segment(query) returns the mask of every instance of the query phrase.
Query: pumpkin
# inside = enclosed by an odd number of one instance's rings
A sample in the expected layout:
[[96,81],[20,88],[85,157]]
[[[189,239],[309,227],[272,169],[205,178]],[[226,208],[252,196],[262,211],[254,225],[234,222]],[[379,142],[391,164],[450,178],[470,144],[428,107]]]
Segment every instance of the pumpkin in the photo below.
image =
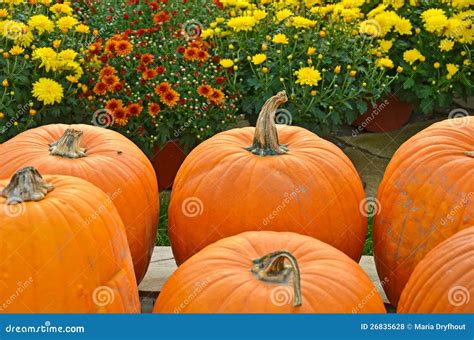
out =
[[414,136],[402,145],[393,157],[387,168],[379,188],[377,197],[381,206],[374,220],[373,235],[375,260],[380,279],[387,282],[384,288],[390,302],[396,307],[402,291],[415,267],[428,252],[441,242],[461,229],[474,225],[474,183],[472,179],[474,164],[474,117],[464,117],[438,122]]
[[314,237],[339,249],[356,261],[360,258],[366,233],[367,220],[359,207],[365,196],[361,181],[353,165],[340,149],[331,143],[302,128],[275,124],[275,117],[278,107],[287,101],[286,92],[280,92],[265,103],[259,116],[256,126],[229,130],[218,134],[197,146],[188,156],[177,173],[172,192],[169,209],[169,235],[176,262],[180,264],[207,245],[225,237],[235,235],[245,231],[261,230],[276,231],[291,231]]
[[26,167],[16,172],[11,181],[5,180],[0,181],[1,194],[0,199],[0,313],[94,313],[98,312],[119,313],[140,313],[138,293],[132,262],[122,221],[110,199],[102,190],[82,179],[69,176],[52,175],[43,177],[33,167]]
[[29,130],[18,135],[0,146],[0,159],[2,163],[0,170],[0,178],[9,178],[19,168],[26,166],[34,166],[43,174],[52,174],[76,176],[91,182],[107,193],[118,210],[125,225],[128,240],[134,264],[137,281],[140,282],[147,270],[154,247],[158,217],[159,205],[157,182],[155,173],[150,162],[137,146],[117,132],[89,125],[72,125],[54,124]]
[[402,293],[398,307],[398,313],[474,313],[474,227],[469,227],[455,234],[431,250],[417,265],[409,279]]
[[342,252],[316,239],[291,232],[256,231],[247,232],[220,240],[204,249],[189,259],[176,270],[165,284],[156,302],[154,309],[154,313],[385,313],[385,308],[382,300],[367,274],[355,262]]

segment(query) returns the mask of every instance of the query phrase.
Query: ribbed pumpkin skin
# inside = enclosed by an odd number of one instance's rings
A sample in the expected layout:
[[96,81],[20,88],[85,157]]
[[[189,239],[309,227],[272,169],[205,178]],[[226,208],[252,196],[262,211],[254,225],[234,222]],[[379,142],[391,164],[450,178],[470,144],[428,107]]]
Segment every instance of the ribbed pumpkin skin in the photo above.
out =
[[[5,197],[0,197],[0,299],[0,313],[140,313],[140,308],[136,281],[123,223],[117,211],[104,192],[95,186],[81,179],[72,176],[42,176],[56,187],[40,202],[25,202],[19,205],[6,205]],[[106,286],[113,291],[113,295],[101,293],[102,286]],[[94,295],[100,304],[110,301],[109,305],[99,306],[94,301]],[[0,190],[8,184],[8,180],[1,180]]]
[[386,171],[378,192],[380,204],[379,214],[375,217],[373,233],[374,241],[374,254],[378,273],[381,280],[386,279],[385,291],[392,305],[396,306],[403,289],[415,267],[428,252],[441,242],[458,231],[474,224],[474,196],[474,183],[472,179],[474,167],[474,158],[467,156],[464,151],[474,151],[474,117],[468,117],[436,123],[413,137],[401,146],[392,159]]
[[414,270],[401,296],[398,308],[398,313],[474,313],[474,227],[470,227],[459,232],[449,238],[430,251]]
[[367,220],[360,211],[359,206],[365,197],[361,181],[353,165],[340,149],[303,128],[277,125],[280,143],[288,145],[289,152],[283,155],[269,156],[258,156],[244,149],[252,144],[255,128],[250,127],[223,132],[204,142],[191,152],[179,170],[174,183],[169,210],[169,234],[176,262],[180,264],[204,247],[224,237],[235,235],[245,231],[259,230],[296,232],[317,238],[339,249],[358,262],[361,255],[365,238]]
[[[114,131],[87,125],[71,125],[55,124],[32,129],[22,133],[0,146],[0,158],[2,162],[0,169],[0,178],[10,178],[16,170],[25,166],[33,166],[38,169],[41,174],[52,174],[76,176],[84,179],[96,185],[113,198],[113,203],[117,208],[125,225],[134,265],[137,281],[140,282],[147,270],[156,238],[156,228],[158,219],[159,203],[156,175],[150,162],[137,146],[123,136]],[[59,139],[67,128],[71,128],[83,131],[82,147],[87,149],[87,157],[72,159],[49,155],[48,145]]]
[[[221,240],[207,247],[181,265],[169,279],[161,291],[154,308],[154,313],[331,313],[386,313],[383,302],[367,274],[351,259],[343,253],[322,242],[310,237],[288,232],[273,232],[247,232]],[[258,280],[250,270],[253,260],[277,250],[286,250],[294,255],[298,262],[301,274],[302,306],[293,307],[293,289],[292,278],[286,283],[281,285]]]

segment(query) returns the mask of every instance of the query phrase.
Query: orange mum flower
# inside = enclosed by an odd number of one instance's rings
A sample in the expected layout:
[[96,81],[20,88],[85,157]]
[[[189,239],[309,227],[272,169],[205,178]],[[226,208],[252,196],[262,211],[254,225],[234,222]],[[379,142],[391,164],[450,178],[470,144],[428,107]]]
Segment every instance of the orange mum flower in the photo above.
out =
[[124,126],[128,123],[128,119],[126,110],[124,108],[120,107],[121,108],[117,108],[113,113],[114,117],[114,123],[120,126]]
[[126,109],[127,115],[132,116],[138,116],[142,112],[143,108],[140,104],[136,103],[132,104],[129,104]]
[[210,55],[206,52],[208,51],[202,50],[198,50],[197,53],[197,58],[198,60],[203,62],[207,60],[209,56]]
[[213,90],[212,90],[211,86],[204,84],[205,85],[200,85],[197,90],[198,94],[204,97],[209,97],[211,94]]
[[217,89],[213,89],[213,90],[209,98],[212,103],[217,105],[221,103],[224,99],[225,98],[224,94],[221,90]]
[[117,71],[116,70],[114,67],[107,65],[100,71],[100,78],[103,79],[101,78],[109,77],[115,75]]
[[105,48],[105,52],[113,54],[116,50],[117,44],[117,42],[113,40],[108,40],[106,43]]
[[109,88],[112,88],[118,81],[119,83],[119,78],[117,76],[113,75],[111,76],[109,76],[102,78],[102,82],[106,84]]
[[118,42],[116,46],[116,54],[121,56],[125,56],[130,54],[132,52],[133,46],[130,42],[126,40],[121,40],[123,41]]
[[122,100],[114,99],[110,99],[112,100],[107,101],[105,108],[110,111],[114,112],[118,109],[123,107],[123,105]]
[[167,92],[160,96],[161,101],[169,107],[174,107],[177,103],[179,101],[180,97],[179,93],[173,90],[171,90]]
[[169,21],[170,17],[167,11],[161,11],[153,15],[153,20],[154,24],[159,25],[168,21]]
[[157,74],[157,71],[154,69],[146,69],[142,74],[142,76],[145,80],[149,80],[154,78]]
[[122,82],[118,82],[114,84],[112,88],[113,91],[116,92],[121,92],[119,91],[123,90],[123,84]]
[[155,103],[150,103],[148,107],[148,112],[150,116],[155,117],[161,110],[159,104]]
[[161,96],[166,93],[171,91],[172,89],[169,83],[165,82],[163,82],[156,86],[155,90],[156,94],[160,95]]
[[184,53],[184,59],[190,61],[194,61],[198,60],[198,49],[196,48],[190,47],[192,48],[187,48]]
[[154,57],[153,55],[149,53],[146,53],[142,55],[140,60],[142,61],[140,62],[146,65],[150,64],[154,62]]
[[106,84],[102,82],[98,82],[94,87],[93,92],[97,95],[103,95],[107,92],[108,88],[107,84]]

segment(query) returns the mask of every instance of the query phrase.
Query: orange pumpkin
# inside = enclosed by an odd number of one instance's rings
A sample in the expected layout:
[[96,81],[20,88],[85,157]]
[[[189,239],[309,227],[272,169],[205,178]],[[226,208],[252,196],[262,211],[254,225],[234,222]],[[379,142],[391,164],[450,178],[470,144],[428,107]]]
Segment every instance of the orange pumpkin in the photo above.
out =
[[150,162],[137,146],[117,132],[97,127],[86,125],[71,125],[55,124],[32,129],[18,135],[0,146],[0,159],[2,163],[0,170],[0,178],[9,178],[18,168],[26,166],[35,166],[42,174],[49,174],[70,175],[82,178],[94,184],[107,193],[117,208],[124,223],[133,260],[137,281],[140,282],[147,270],[156,238],[156,230],[159,207],[158,192],[156,176]]
[[385,313],[385,308],[382,300],[367,274],[351,259],[343,253],[320,241],[310,237],[288,232],[247,232],[221,240],[207,247],[181,265],[169,279],[161,291],[154,308],[154,312],[161,313]]
[[140,308],[132,261],[122,221],[116,209],[107,195],[97,187],[77,177],[52,175],[42,178],[35,168],[28,167],[18,171],[11,180],[0,180],[1,197],[0,201],[0,313],[94,313],[98,312],[119,313],[140,313]]
[[471,152],[474,148],[474,117],[466,117],[439,122],[422,131],[403,144],[395,154],[388,166],[378,192],[380,206],[379,213],[375,216],[373,233],[374,243],[374,254],[379,277],[387,282],[384,288],[391,303],[396,306],[402,291],[415,267],[428,252],[441,242],[458,231],[474,224],[474,183],[471,178],[474,167],[474,156]]
[[398,307],[398,312],[403,313],[474,313],[474,227],[469,227],[455,234],[431,250],[416,267],[402,293]]
[[277,108],[287,101],[286,93],[280,92],[265,103],[258,119],[256,128],[250,127],[232,130],[220,133],[201,144],[191,152],[179,170],[174,183],[169,210],[169,235],[176,261],[180,264],[207,245],[225,237],[252,230],[291,231],[314,237],[339,249],[355,260],[360,259],[366,232],[367,220],[358,207],[365,197],[361,181],[353,165],[340,149],[331,143],[300,127],[275,125],[274,121]]

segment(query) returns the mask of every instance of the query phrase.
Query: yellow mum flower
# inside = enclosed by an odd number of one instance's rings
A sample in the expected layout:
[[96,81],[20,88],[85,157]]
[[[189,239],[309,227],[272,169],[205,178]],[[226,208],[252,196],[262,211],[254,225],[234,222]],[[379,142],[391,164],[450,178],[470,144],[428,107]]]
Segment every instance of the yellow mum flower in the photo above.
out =
[[63,99],[64,93],[62,85],[55,81],[48,78],[41,78],[33,84],[33,88],[32,93],[37,100],[42,101],[46,105],[52,105],[56,103],[60,103]]
[[279,11],[275,13],[276,19],[276,21],[280,22],[292,16],[293,14],[294,13],[290,10],[288,9],[284,9]]
[[221,63],[219,64],[225,68],[229,68],[233,66],[234,64],[234,62],[230,59],[223,59],[219,62]]
[[447,64],[446,66],[448,73],[449,74],[445,77],[449,80],[451,79],[453,75],[457,73],[459,68],[458,67],[457,65],[453,64],[449,63],[451,64]]
[[73,11],[73,9],[67,4],[56,4],[50,7],[50,11],[51,11],[56,14],[61,14],[72,15]]
[[267,58],[265,54],[257,54],[252,57],[252,62],[254,65],[258,65],[263,63]]
[[403,59],[411,65],[416,61],[419,60],[423,62],[424,60],[425,62],[425,58],[415,47],[414,49],[408,50],[403,53]]
[[448,39],[444,39],[440,41],[439,47],[440,51],[451,51],[454,46],[454,42]]
[[257,24],[257,20],[252,16],[241,16],[230,19],[226,25],[231,28],[235,31],[237,32],[242,31],[251,31],[256,24]]
[[296,16],[292,18],[291,24],[292,26],[298,28],[311,28],[315,26],[316,25],[316,21],[308,19],[304,17],[300,16]]
[[321,76],[320,72],[313,67],[309,67],[304,67],[295,72],[295,74],[297,77],[296,83],[301,85],[312,86],[317,86],[318,82],[322,79]]
[[288,40],[287,36],[284,34],[281,33],[277,34],[273,37],[272,42],[280,44],[288,44],[289,41]]
[[34,15],[29,19],[28,24],[31,30],[35,30],[36,29],[40,35],[44,33],[46,30],[46,32],[50,32],[54,31],[54,23],[47,17],[43,15]]
[[24,49],[17,45],[14,46],[14,47],[9,50],[9,52],[11,55],[15,55],[16,56],[22,54],[24,51]]
[[8,11],[5,9],[0,9],[0,18],[3,18],[8,16]]
[[58,54],[59,59],[66,60],[74,60],[78,53],[75,51],[71,49],[66,49],[62,51]]
[[399,33],[401,35],[410,35],[412,34],[411,29],[412,31],[412,25],[409,19],[399,17],[396,21],[395,20],[394,27],[395,31]]
[[443,10],[439,9],[431,9],[424,11],[421,15],[422,21],[423,19],[425,29],[429,32],[436,33],[441,33],[446,27],[448,23],[448,19],[445,14]]
[[359,26],[359,33],[362,35],[366,35],[372,37],[377,37],[381,35],[381,27],[377,20],[367,20],[362,22],[361,22]]
[[32,59],[35,60],[40,60],[41,62],[40,67],[45,67],[46,71],[48,72],[51,70],[56,71],[60,63],[59,62],[57,58],[57,54],[53,49],[48,47],[43,47],[45,48],[38,48],[33,51],[32,55]]
[[390,40],[380,40],[380,47],[384,52],[388,52],[392,47],[393,46],[393,42]]
[[71,16],[66,16],[57,20],[56,25],[62,30],[60,31],[66,32],[70,29],[77,25],[79,23],[77,19]]
[[91,31],[90,30],[89,26],[82,24],[80,24],[75,27],[75,31],[79,33],[87,34]]
[[307,54],[310,55],[314,55],[316,51],[317,50],[313,47],[308,47]]
[[376,60],[376,66],[382,68],[386,68],[390,69],[394,67],[393,61],[389,58],[387,57],[383,57],[385,58],[380,58]]
[[254,10],[253,13],[253,17],[258,21],[260,21],[267,17],[267,12],[263,10]]

